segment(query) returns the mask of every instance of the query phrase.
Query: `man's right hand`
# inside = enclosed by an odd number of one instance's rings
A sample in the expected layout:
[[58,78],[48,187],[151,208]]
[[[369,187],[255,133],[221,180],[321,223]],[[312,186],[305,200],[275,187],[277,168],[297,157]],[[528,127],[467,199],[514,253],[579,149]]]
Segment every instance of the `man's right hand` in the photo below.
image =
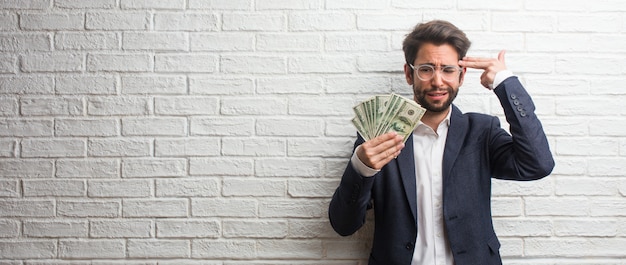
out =
[[360,161],[372,169],[379,170],[385,165],[398,156],[403,148],[404,148],[403,137],[397,134],[397,132],[390,132],[367,141],[362,144],[360,148],[357,149],[357,155]]

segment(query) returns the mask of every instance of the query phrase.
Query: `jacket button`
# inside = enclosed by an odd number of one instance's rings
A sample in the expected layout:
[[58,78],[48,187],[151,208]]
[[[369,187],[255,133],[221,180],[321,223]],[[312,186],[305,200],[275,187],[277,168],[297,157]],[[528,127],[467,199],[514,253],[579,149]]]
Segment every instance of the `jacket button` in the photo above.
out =
[[514,94],[513,93],[510,97],[512,98],[510,99],[517,99],[517,96]]
[[514,105],[518,106],[520,104],[519,100],[515,99],[513,102]]
[[413,243],[407,243],[405,246],[406,249],[408,250],[412,250],[413,248]]

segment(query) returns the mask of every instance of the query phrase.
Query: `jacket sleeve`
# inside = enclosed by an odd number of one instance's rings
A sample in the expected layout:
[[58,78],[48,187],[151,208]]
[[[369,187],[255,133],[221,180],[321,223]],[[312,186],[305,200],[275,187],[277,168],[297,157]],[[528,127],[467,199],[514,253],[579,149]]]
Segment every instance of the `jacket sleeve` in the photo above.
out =
[[[515,76],[506,79],[494,90],[503,108],[506,119],[510,126],[510,135],[503,131],[494,132],[491,138],[490,148],[492,171],[495,178],[518,180],[533,180],[542,178],[550,174],[555,165],[545,133],[539,120],[535,113],[535,106],[530,96]],[[493,122],[499,123],[497,120]]]
[[[329,207],[329,216],[330,222],[334,230],[339,234],[343,236],[347,236],[352,234],[358,230],[365,222],[366,212],[369,207],[371,199],[371,190],[376,175],[372,177],[362,177],[349,162],[342,176],[341,181],[332,198]],[[363,142],[363,139],[359,136],[354,146],[354,149]]]

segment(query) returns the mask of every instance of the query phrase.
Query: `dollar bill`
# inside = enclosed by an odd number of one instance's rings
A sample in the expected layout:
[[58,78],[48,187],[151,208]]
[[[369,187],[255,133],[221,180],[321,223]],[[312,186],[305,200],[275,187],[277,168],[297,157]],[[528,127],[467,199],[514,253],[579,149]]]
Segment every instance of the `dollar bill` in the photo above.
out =
[[393,131],[397,132],[406,141],[419,122],[426,110],[412,100],[393,93],[389,95],[378,95],[365,100],[353,107],[355,115],[352,122],[358,132],[366,141],[388,132]]

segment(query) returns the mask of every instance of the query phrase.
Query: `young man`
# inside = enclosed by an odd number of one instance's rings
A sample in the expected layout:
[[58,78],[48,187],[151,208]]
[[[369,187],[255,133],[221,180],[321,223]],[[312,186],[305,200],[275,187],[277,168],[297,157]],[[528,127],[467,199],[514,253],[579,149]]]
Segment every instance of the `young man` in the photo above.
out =
[[[427,110],[413,134],[403,144],[403,138],[393,131],[365,142],[359,135],[355,145],[355,150],[329,206],[330,223],[338,234],[346,236],[353,234],[364,224],[367,209],[374,208],[375,229],[369,264],[396,265],[429,265],[502,264],[499,250],[500,244],[493,229],[490,204],[491,194],[491,178],[514,180],[536,180],[549,175],[554,167],[554,162],[541,124],[534,112],[535,107],[530,97],[516,77],[506,69],[503,50],[496,58],[473,58],[465,56],[471,43],[462,31],[448,22],[438,20],[418,25],[405,39],[403,45],[406,61],[404,68],[407,83],[413,87],[414,100]],[[474,113],[463,113],[452,103],[464,79],[467,67],[484,70],[480,81],[483,86],[493,90],[503,108],[511,135],[501,128],[497,117]]]

